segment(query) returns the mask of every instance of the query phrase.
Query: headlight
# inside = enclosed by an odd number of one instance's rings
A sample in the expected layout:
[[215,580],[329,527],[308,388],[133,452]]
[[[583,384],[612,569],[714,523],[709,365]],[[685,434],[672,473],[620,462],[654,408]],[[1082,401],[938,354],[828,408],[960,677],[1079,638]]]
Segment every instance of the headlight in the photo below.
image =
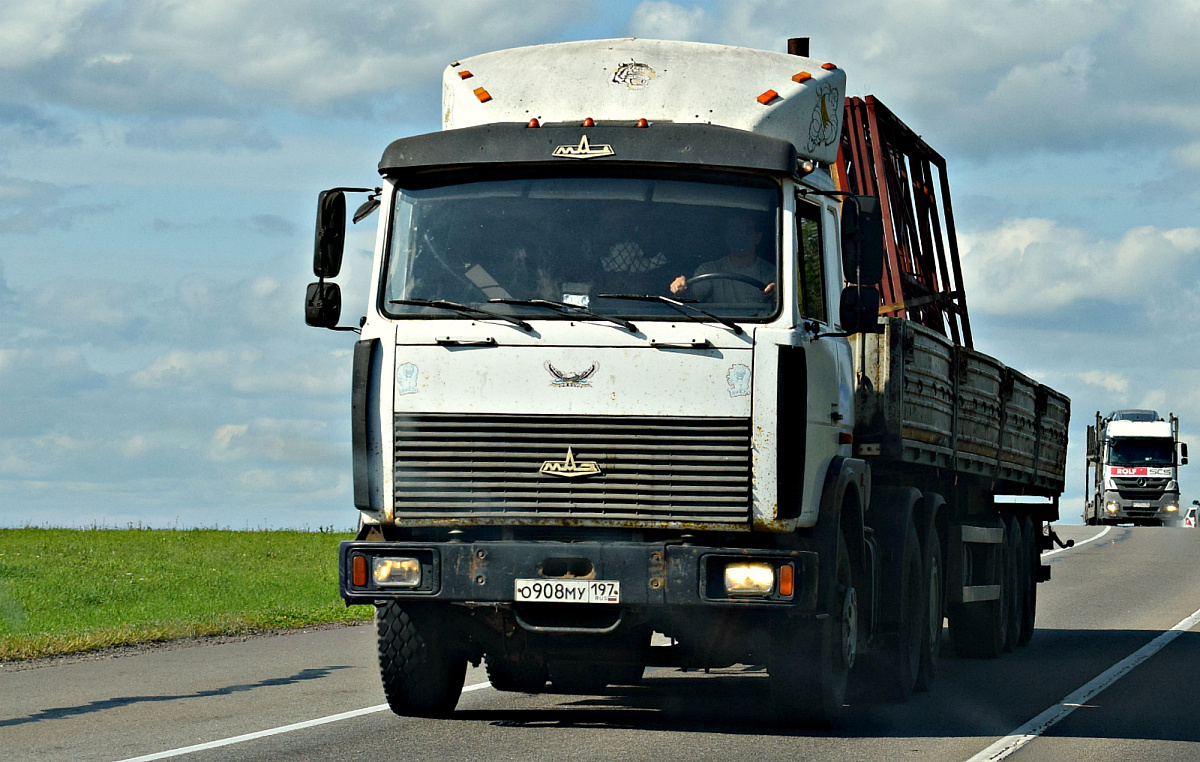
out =
[[1164,507],[1165,511],[1170,512],[1178,512],[1178,505],[1173,504],[1169,504]]
[[731,563],[726,566],[724,576],[725,593],[732,596],[769,596],[774,589],[775,577],[774,569],[771,564],[763,562],[746,562],[744,563]]
[[372,574],[376,584],[382,587],[418,587],[421,581],[421,564],[416,558],[398,558],[376,557],[372,559]]
[[1118,510],[1119,506],[1117,502],[1109,502],[1106,506],[1106,510],[1111,514],[1115,514]]

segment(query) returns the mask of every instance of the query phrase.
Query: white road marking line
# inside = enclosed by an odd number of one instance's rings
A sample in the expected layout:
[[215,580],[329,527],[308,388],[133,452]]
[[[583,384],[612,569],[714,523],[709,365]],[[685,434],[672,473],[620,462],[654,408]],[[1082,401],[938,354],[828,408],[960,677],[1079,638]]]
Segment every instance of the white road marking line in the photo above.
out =
[[1045,732],[1089,700],[1155,654],[1180,635],[1200,623],[1200,609],[1142,647],[1048,709],[971,758],[966,762],[996,762],[1005,758]]
[[1106,535],[1113,528],[1112,525],[1108,525],[1100,532],[1087,539],[1075,543],[1072,547],[1053,550],[1042,553],[1042,557],[1052,555],[1077,548],[1083,545],[1098,539]]
[[[319,718],[270,729],[147,755],[121,760],[119,762],[147,762],[184,755],[294,731],[388,710],[388,704],[374,706]],[[489,682],[486,682],[463,687],[463,693],[491,687]]]

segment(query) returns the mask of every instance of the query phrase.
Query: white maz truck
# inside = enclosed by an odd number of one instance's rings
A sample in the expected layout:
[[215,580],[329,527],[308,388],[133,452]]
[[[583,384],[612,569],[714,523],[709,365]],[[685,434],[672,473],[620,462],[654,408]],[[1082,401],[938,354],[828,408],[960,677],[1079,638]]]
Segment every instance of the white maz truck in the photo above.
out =
[[454,62],[443,73],[443,131],[398,139],[383,150],[379,188],[338,188],[320,193],[313,282],[305,299],[309,325],[337,329],[347,191],[369,193],[354,221],[380,210],[370,295],[353,356],[353,485],[361,522],[357,539],[340,546],[340,590],[348,604],[375,605],[382,684],[391,708],[400,715],[443,715],[455,709],[468,663],[483,663],[499,690],[593,692],[640,681],[646,666],[692,668],[765,664],[773,703],[783,722],[828,723],[840,713],[851,675],[900,700],[934,682],[948,616],[950,641],[958,655],[995,656],[1032,636],[1037,583],[1050,577],[1039,561],[1062,492],[1069,400],[972,347],[942,159],[873,99],[846,99],[846,75],[835,64],[807,57],[807,40],[796,38],[787,54],[706,44],[628,39],[564,43],[501,51]]
[[1130,409],[1115,411],[1104,417],[1097,411],[1095,425],[1088,425],[1085,473],[1087,496],[1083,517],[1088,525],[1127,523],[1143,526],[1182,525],[1184,518],[1181,509],[1177,467],[1188,463],[1187,444],[1178,440],[1178,419],[1172,412],[1165,421],[1155,410]]

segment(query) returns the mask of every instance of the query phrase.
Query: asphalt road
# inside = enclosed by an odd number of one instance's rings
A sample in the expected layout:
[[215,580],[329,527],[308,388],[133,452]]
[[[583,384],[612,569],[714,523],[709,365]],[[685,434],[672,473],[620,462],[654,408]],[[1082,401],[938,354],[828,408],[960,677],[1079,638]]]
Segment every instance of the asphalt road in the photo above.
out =
[[[971,760],[1048,709],[1067,715],[1043,732],[1031,732],[1007,760],[1189,760],[1200,756],[1200,628],[1184,630],[1138,665],[1083,700],[1074,693],[1200,610],[1200,530],[1114,528],[1096,540],[1050,557],[1054,580],[1041,586],[1037,630],[1029,646],[995,660],[944,659],[936,688],[902,705],[852,700],[847,721],[834,730],[801,732],[778,728],[770,721],[763,673],[742,667],[701,674],[664,669],[649,670],[643,685],[596,697],[499,693],[487,686],[482,670],[470,669],[457,713],[447,720],[403,719],[383,710],[370,625],[168,649],[20,669],[0,667],[0,760],[109,760],[172,758],[187,760],[555,760],[637,759],[674,760],[736,759],[773,760]],[[1100,528],[1062,527],[1059,534],[1081,541],[1099,534]]]

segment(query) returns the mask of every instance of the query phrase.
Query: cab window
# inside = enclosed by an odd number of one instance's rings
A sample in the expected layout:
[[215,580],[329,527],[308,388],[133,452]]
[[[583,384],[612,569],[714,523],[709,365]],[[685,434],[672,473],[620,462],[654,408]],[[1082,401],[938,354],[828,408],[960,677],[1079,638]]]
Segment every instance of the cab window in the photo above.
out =
[[797,249],[797,276],[801,297],[801,310],[804,317],[827,323],[824,269],[822,265],[822,244],[820,226],[820,207],[805,203],[798,203],[796,213]]

